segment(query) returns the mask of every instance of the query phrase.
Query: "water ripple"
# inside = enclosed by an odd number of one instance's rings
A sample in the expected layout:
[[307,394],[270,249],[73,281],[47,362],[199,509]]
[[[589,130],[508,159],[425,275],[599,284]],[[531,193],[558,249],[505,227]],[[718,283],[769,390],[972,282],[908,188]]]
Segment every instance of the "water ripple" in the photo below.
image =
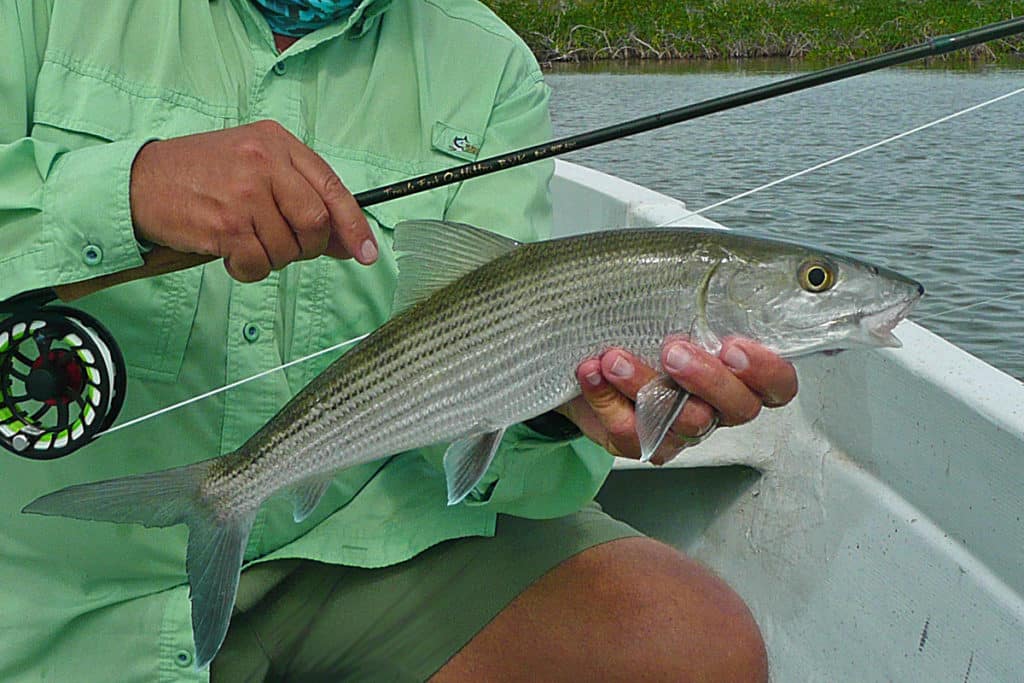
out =
[[[927,320],[922,324],[1019,379],[1024,379],[1024,163],[1024,96],[1017,96],[710,212],[709,217],[733,227],[830,246],[897,269],[923,282],[929,294],[915,312],[920,318],[1020,291],[1022,295]],[[689,206],[698,208],[1022,86],[1024,69],[995,69],[969,73],[928,69],[893,69],[802,92],[575,153],[568,158],[685,200]],[[552,111],[557,135],[574,133],[777,80],[785,74],[664,73],[589,73],[548,75],[553,90]]]

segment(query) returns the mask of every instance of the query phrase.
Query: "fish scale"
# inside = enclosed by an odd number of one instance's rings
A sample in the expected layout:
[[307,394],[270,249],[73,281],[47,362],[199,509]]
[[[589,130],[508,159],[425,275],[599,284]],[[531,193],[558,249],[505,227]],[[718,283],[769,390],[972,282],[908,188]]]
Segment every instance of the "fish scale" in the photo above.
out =
[[[237,466],[249,473],[252,489],[272,484],[267,493],[314,476],[355,465],[418,446],[461,437],[478,425],[515,423],[561,404],[577,392],[573,369],[584,357],[599,352],[607,339],[650,359],[675,320],[692,318],[695,293],[694,267],[679,267],[701,243],[681,252],[678,240],[657,239],[650,233],[603,233],[526,245],[449,285],[421,306],[397,316],[326,370],[315,387],[309,386],[237,452]],[[672,292],[681,304],[674,317],[657,305],[652,316],[636,316],[636,305],[657,290]],[[335,399],[317,422],[302,430],[294,427],[309,410],[306,394]],[[291,433],[285,441],[276,443],[267,437],[275,433]],[[645,258],[637,260],[634,249],[642,237]],[[392,398],[382,405],[372,398],[379,393]],[[283,447],[292,457],[272,458]],[[531,352],[535,348],[554,349],[545,355]],[[268,455],[276,464],[261,470]],[[537,327],[551,331],[538,338]],[[225,485],[235,487],[238,480],[233,478]],[[442,396],[449,405],[438,408]],[[626,291],[620,300],[611,295]]]
[[[395,249],[400,253],[398,302],[409,305],[320,374],[235,452],[175,469],[71,487],[44,496],[26,506],[25,512],[157,526],[188,525],[187,565],[198,668],[212,661],[227,631],[245,545],[259,505],[283,488],[293,491],[297,521],[311,513],[336,471],[430,444],[454,441],[443,459],[451,504],[461,501],[485,473],[505,427],[548,411],[578,394],[575,371],[580,361],[613,346],[626,348],[654,367],[666,335],[683,332],[712,352],[727,334],[749,337],[788,357],[825,349],[898,344],[891,331],[924,291],[918,282],[844,256],[802,246],[722,231],[680,228],[610,231],[522,245],[470,226],[432,221],[396,225]],[[686,400],[685,391],[660,377],[638,393],[635,411],[643,457],[653,455]],[[816,269],[817,286],[803,274]]]

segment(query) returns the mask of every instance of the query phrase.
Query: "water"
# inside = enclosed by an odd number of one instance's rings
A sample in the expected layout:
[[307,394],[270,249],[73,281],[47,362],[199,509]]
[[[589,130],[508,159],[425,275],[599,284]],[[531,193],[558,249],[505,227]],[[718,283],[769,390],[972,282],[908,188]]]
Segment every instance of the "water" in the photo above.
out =
[[[706,213],[707,217],[732,227],[829,246],[895,269],[923,282],[928,293],[913,315],[921,324],[1018,379],[1024,379],[1024,98],[1024,93]],[[565,158],[624,178],[685,201],[690,209],[703,207],[756,186],[1024,86],[1024,67],[996,67],[968,70],[904,68],[873,73],[580,151]],[[571,134],[767,83],[793,74],[784,66],[762,63],[756,65],[700,67],[676,65],[639,71],[618,65],[591,71],[558,71],[548,74],[556,135]]]

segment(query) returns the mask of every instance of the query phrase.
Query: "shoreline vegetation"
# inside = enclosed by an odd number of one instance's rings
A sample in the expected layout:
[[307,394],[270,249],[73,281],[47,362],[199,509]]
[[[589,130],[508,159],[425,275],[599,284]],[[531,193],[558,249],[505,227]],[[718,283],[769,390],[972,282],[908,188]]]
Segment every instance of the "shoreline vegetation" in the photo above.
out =
[[[930,38],[1024,15],[1024,0],[483,0],[525,40],[541,63],[605,60],[733,59],[777,57],[832,63],[864,57],[923,42]],[[1024,37],[1015,36],[944,56],[937,59],[987,61],[1024,58]]]

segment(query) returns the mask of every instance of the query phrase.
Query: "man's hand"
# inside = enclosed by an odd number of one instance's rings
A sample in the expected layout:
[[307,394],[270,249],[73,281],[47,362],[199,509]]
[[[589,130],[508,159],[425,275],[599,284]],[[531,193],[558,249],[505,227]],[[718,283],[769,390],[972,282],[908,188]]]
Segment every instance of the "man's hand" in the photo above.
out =
[[[651,462],[664,464],[685,447],[687,438],[699,437],[713,427],[716,414],[720,424],[726,426],[742,424],[755,418],[762,407],[775,407],[787,404],[797,393],[797,377],[792,365],[755,342],[743,339],[726,339],[717,358],[685,340],[671,339],[662,348],[661,365],[674,381],[692,395]],[[576,371],[583,394],[559,410],[576,423],[585,435],[615,455],[636,459],[640,458],[640,448],[636,432],[634,401],[640,388],[659,374],[622,349],[611,349],[599,357],[585,360]]]
[[293,261],[314,258],[325,253],[340,259],[354,257],[362,264],[375,262],[379,250],[365,217],[349,191],[325,161],[276,122],[262,121],[238,127],[148,143],[133,160],[130,196],[133,223],[138,237],[186,253],[212,254],[223,258],[229,275],[242,282],[257,281]]

